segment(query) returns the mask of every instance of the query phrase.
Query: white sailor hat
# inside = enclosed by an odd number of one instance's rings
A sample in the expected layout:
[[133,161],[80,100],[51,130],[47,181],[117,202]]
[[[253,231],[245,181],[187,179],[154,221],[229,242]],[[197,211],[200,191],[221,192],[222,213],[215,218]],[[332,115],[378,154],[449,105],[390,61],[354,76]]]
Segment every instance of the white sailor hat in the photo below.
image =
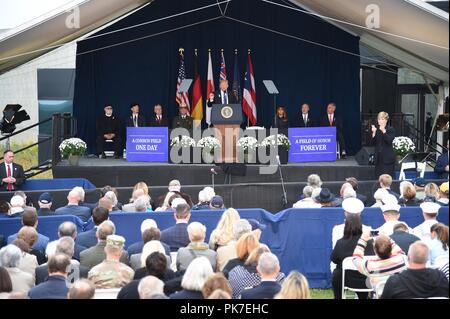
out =
[[343,208],[345,212],[352,214],[360,214],[364,209],[364,205],[362,201],[356,198],[346,198],[342,203],[342,208]]
[[422,208],[423,213],[432,214],[438,214],[439,210],[442,207],[439,204],[431,202],[425,202],[421,204],[420,205],[421,210]]

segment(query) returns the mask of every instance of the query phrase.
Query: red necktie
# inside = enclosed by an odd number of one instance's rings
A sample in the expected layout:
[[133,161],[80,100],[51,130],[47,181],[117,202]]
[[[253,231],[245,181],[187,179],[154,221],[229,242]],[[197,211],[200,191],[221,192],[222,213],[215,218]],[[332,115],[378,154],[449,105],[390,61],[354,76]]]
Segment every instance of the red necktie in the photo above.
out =
[[[7,174],[8,172],[8,177],[11,177],[12,176],[11,167],[10,165],[7,165],[8,170]],[[7,188],[8,191],[12,191],[13,189],[13,185],[10,183],[8,183]]]

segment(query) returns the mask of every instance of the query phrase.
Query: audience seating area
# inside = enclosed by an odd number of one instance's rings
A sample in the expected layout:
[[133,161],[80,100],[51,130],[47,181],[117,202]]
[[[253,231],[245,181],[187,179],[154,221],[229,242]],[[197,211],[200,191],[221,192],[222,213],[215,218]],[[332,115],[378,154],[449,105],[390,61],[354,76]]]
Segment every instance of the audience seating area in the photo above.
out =
[[[332,251],[332,227],[343,222],[344,216],[342,208],[322,208],[320,209],[289,209],[273,214],[262,209],[238,209],[242,218],[255,218],[268,227],[262,233],[261,241],[267,244],[278,257],[284,273],[288,273],[292,270],[298,270],[306,276],[311,288],[331,288],[330,262],[329,257]],[[155,220],[162,231],[174,224],[173,213],[168,212],[150,213],[112,213],[110,217],[117,229],[116,233],[126,238],[126,246],[141,240],[139,231],[141,223],[144,219],[150,218]],[[64,221],[72,221],[77,225],[79,232],[92,227],[92,222],[84,223],[75,216],[52,216],[50,217],[39,217],[38,232],[47,236],[52,240],[57,239],[57,228]],[[219,210],[211,211],[192,211],[190,222],[195,221],[202,222],[207,228],[207,239],[216,226],[223,211]],[[423,222],[422,210],[418,207],[405,207],[400,210],[401,215],[400,220],[406,222],[410,227],[414,227]],[[385,223],[380,208],[366,208],[362,214],[362,222],[366,225],[376,228]],[[6,237],[17,232],[21,226],[21,218],[0,219],[0,233]],[[438,220],[447,225],[449,217],[448,207],[442,207],[439,212]]]

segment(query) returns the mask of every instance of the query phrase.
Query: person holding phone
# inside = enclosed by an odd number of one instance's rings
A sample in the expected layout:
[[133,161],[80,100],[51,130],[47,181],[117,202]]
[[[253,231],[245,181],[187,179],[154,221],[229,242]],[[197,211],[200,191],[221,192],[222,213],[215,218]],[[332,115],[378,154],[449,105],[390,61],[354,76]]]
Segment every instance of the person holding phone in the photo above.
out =
[[383,174],[388,174],[391,176],[395,176],[395,161],[396,159],[392,144],[395,137],[395,131],[393,127],[387,125],[389,118],[388,113],[384,112],[380,112],[377,117],[378,126],[372,125],[371,129],[372,135],[372,143],[376,148],[374,156],[376,178]]

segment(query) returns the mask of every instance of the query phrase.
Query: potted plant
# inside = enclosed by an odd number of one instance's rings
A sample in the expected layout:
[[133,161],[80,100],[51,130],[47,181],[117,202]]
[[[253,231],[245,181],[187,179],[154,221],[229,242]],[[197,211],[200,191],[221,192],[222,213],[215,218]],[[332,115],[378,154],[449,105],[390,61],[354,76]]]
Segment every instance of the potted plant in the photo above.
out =
[[276,149],[276,154],[279,155],[280,161],[282,164],[286,164],[288,160],[288,152],[291,146],[291,143],[289,139],[286,135],[280,133],[280,134],[271,135],[267,137],[261,142],[261,146],[267,148],[269,152],[273,151],[273,149]]
[[197,146],[198,147],[202,150],[202,159],[203,159],[205,163],[212,163],[214,160],[214,154],[219,151],[221,147],[221,143],[220,142],[217,138],[211,136],[208,136],[204,137],[198,141]]
[[241,137],[237,142],[236,146],[238,153],[238,157],[239,159],[243,158],[239,155],[243,154],[244,162],[249,163],[255,163],[256,153],[257,148],[259,145],[257,139],[253,137],[249,136],[244,136],[246,137]]
[[401,160],[402,159],[408,154],[414,152],[416,148],[414,143],[413,142],[409,137],[401,136],[399,137],[395,137],[393,141],[393,148],[395,153],[397,157],[397,161]]
[[[188,136],[182,135],[184,136],[178,136],[172,139],[170,143],[170,147],[172,148],[171,153],[171,157],[172,157],[172,150],[176,152],[178,155],[182,156],[181,162],[186,163],[192,163],[193,161],[193,150],[192,148],[196,146],[196,143],[194,139]],[[189,158],[185,158],[186,154],[186,149],[189,153],[188,154]]]
[[80,157],[84,155],[87,149],[87,143],[82,140],[78,138],[71,138],[62,141],[59,147],[60,153],[61,151],[62,158],[67,159],[71,165],[78,165]]

